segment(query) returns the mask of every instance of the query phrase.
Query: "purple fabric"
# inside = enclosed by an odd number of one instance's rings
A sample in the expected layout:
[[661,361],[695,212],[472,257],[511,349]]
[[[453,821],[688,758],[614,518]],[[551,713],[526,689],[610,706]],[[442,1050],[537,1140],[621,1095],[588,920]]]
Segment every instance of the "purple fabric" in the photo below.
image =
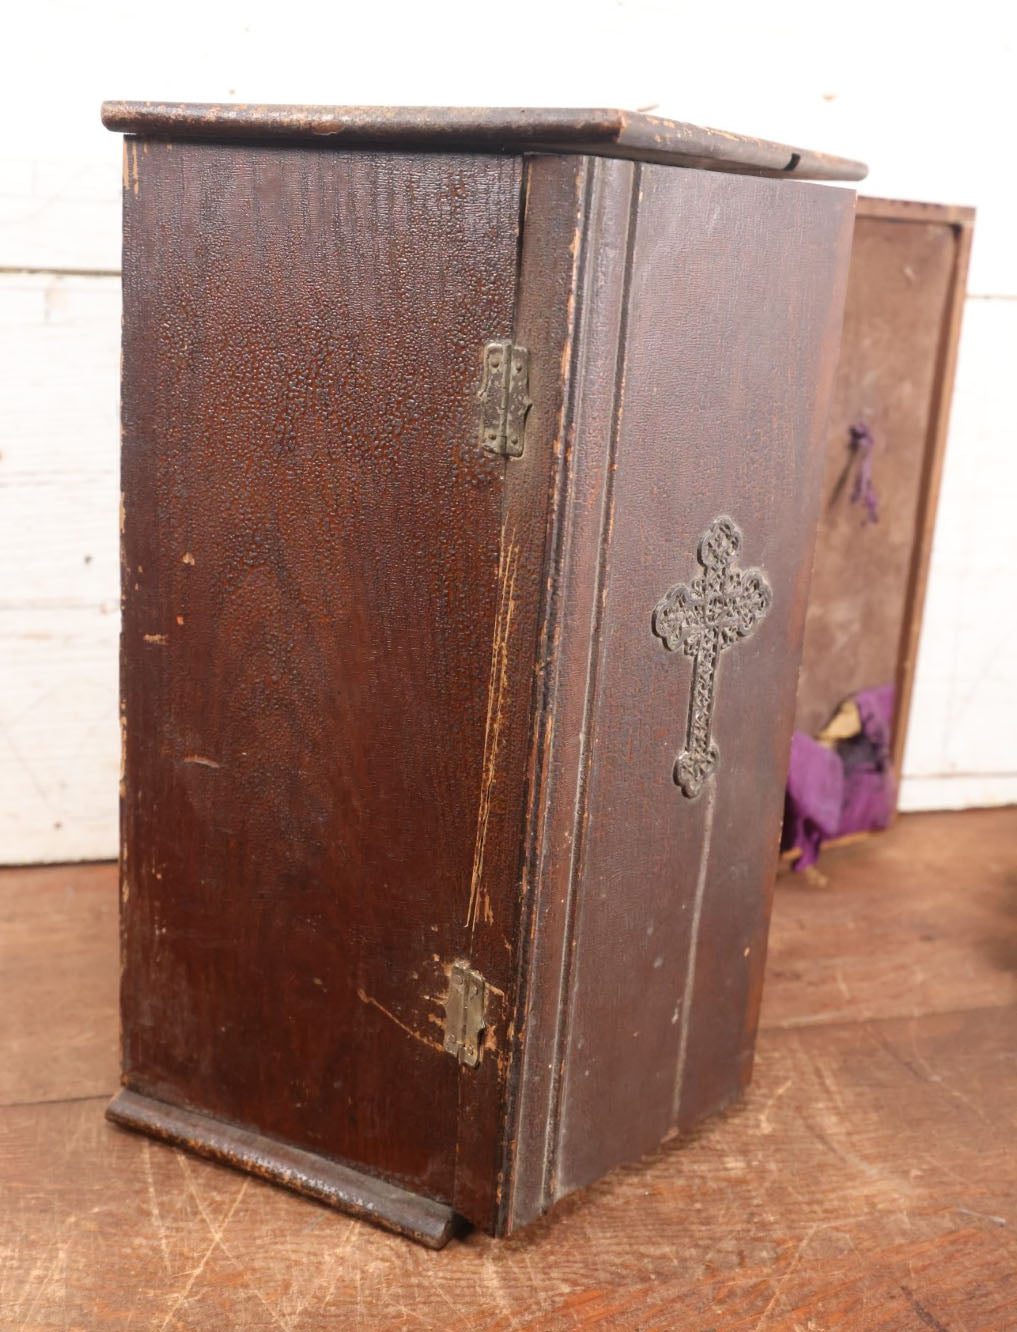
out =
[[863,733],[878,750],[885,761],[889,761],[889,751],[894,714],[895,690],[894,685],[886,685],[860,691],[854,697],[859,709]]
[[796,848],[801,852],[793,867],[800,872],[816,862],[823,842],[855,832],[884,828],[889,824],[895,805],[889,749],[894,706],[894,686],[884,686],[861,691],[854,696],[861,719],[861,732],[829,748],[798,730],[793,734],[786,797],[782,850]]
[[792,737],[786,796],[784,828],[782,843],[784,849],[798,848],[801,853],[794,868],[801,871],[817,860],[822,842],[834,836],[839,824],[844,794],[844,768],[837,754],[803,732],[795,731]]
[[872,478],[873,456],[875,441],[873,434],[863,421],[850,427],[850,446],[859,459],[858,470],[850,498],[851,504],[860,503],[864,505],[868,523],[878,523],[879,515],[878,498]]

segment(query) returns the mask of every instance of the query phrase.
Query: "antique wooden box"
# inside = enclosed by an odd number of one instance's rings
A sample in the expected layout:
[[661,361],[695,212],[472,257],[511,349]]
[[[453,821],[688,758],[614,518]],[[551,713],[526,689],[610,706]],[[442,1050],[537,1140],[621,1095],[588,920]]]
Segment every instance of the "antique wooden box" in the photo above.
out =
[[972,208],[864,198],[858,199],[841,349],[829,425],[828,452],[798,694],[796,727],[810,736],[820,732],[844,700],[863,691],[886,690],[892,718],[888,747],[888,812],[893,812],[901,769],[948,420],[974,218]]
[[497,1235],[740,1095],[750,1074],[798,661],[851,236],[854,194],[796,177],[859,178],[859,165],[671,122],[601,111],[440,111],[106,105],[105,124],[124,132],[122,1082],[109,1116],[438,1246],[458,1215]]

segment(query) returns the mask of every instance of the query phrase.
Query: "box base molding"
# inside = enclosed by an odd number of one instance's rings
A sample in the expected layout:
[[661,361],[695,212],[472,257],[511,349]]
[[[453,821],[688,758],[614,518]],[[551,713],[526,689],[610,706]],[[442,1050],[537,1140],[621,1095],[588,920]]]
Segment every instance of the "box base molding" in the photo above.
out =
[[105,1117],[121,1127],[140,1132],[222,1164],[239,1169],[435,1249],[442,1248],[456,1230],[457,1216],[450,1207],[319,1155],[237,1127],[204,1114],[186,1110],[125,1088],[108,1105]]

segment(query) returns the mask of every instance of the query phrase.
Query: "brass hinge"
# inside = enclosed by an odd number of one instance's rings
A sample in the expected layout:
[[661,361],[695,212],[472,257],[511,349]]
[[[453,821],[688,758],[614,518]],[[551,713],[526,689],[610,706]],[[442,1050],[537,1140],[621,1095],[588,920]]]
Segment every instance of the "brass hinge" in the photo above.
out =
[[529,379],[529,352],[506,339],[488,342],[483,351],[483,373],[478,395],[481,405],[480,444],[486,452],[499,456],[518,457],[523,455],[525,424],[531,401],[528,395]]
[[483,976],[463,960],[452,964],[449,980],[449,990],[445,1005],[446,1011],[444,1049],[462,1064],[474,1067],[480,1062],[481,1052],[480,1034],[486,1026],[485,1010],[487,986]]

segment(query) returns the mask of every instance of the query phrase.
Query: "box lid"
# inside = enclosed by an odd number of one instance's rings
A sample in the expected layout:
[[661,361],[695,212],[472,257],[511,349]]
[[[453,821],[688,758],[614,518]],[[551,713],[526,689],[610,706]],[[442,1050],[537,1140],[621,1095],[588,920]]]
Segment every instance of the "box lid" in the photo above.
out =
[[455,149],[466,148],[490,152],[550,151],[613,156],[746,174],[849,181],[864,179],[868,169],[861,162],[633,112],[598,109],[425,107],[364,107],[170,103],[109,101],[102,108],[103,123],[112,130],[147,136],[225,140],[284,140],[354,147]]

